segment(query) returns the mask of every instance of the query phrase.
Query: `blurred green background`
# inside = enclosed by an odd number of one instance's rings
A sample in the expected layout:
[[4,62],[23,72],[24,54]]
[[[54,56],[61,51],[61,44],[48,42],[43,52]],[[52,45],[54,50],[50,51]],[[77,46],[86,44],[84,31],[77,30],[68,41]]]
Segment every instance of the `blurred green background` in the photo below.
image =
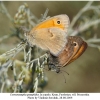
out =
[[[62,74],[58,74],[55,72],[53,72],[45,70],[45,74],[48,78],[48,84],[44,87],[43,92],[100,92],[100,52],[98,49],[94,48],[88,47],[81,57],[69,65],[63,68],[63,70],[67,71],[70,74],[62,73],[64,74],[66,79],[66,84]],[[41,17],[41,13],[42,15],[48,7],[49,11],[48,16],[52,16],[60,14],[66,14],[69,16],[70,20],[71,21],[81,8],[84,7],[87,2],[83,1],[51,1],[33,1],[29,2],[25,1],[29,6],[30,9],[36,17],[40,18]],[[7,34],[10,34],[11,30],[10,29],[11,27],[12,29],[13,25],[11,22],[4,14],[0,13],[0,37],[1,37]],[[4,3],[7,9],[13,18],[17,11],[18,7],[24,3],[25,2],[15,1],[8,1]],[[15,44],[17,40],[18,42],[17,38],[12,38],[14,39],[8,39],[4,42],[6,43],[0,43],[0,54],[1,54],[6,51],[9,50],[14,47],[14,42]],[[94,2],[93,4],[100,4],[99,0],[98,2]],[[99,35],[99,29],[97,32],[98,32]]]

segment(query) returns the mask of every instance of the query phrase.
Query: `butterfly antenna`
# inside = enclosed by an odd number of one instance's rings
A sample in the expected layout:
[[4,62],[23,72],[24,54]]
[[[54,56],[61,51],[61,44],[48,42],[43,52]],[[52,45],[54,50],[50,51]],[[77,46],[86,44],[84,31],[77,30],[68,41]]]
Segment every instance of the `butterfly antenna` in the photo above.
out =
[[68,76],[69,74],[69,73],[63,70],[60,71],[62,71],[66,73],[67,73]]
[[64,72],[61,72],[64,78],[66,84],[66,79],[64,74],[62,73]]

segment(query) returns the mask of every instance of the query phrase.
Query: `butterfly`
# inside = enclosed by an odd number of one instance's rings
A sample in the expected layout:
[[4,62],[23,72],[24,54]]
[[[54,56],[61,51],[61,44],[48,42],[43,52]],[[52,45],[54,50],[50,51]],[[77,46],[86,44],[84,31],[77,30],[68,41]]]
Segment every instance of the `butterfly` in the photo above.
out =
[[87,47],[87,43],[80,37],[74,36],[69,36],[67,35],[69,24],[70,26],[70,21],[68,16],[65,14],[60,14],[62,15],[58,15],[47,19],[37,25],[33,28],[32,29],[31,31],[26,33],[25,36],[30,45],[34,46],[35,45],[39,47],[44,50],[47,50],[48,52],[48,61],[49,69],[54,69],[57,71],[55,72],[60,72],[60,68],[65,66],[69,64],[79,57],[80,56],[81,56],[84,51],[85,51]]
[[66,45],[66,43],[69,41],[65,38],[67,38],[67,34],[68,28],[70,23],[69,18],[66,14],[60,14],[62,15],[58,15],[47,19],[37,25],[29,32],[25,34],[26,39],[28,40],[29,44],[33,46],[36,45],[38,47],[39,47],[44,50],[51,51],[49,52],[55,56],[59,55],[61,51],[63,51]]
[[52,55],[49,51],[48,54],[48,61],[47,59],[49,70],[53,70],[52,69],[56,71],[58,74],[60,72],[60,68],[63,67],[64,67],[72,62],[81,56],[86,49],[87,47],[87,43],[84,41],[83,40],[81,37],[75,36],[69,36],[66,38],[68,41],[68,42],[65,47],[63,51],[57,56]]

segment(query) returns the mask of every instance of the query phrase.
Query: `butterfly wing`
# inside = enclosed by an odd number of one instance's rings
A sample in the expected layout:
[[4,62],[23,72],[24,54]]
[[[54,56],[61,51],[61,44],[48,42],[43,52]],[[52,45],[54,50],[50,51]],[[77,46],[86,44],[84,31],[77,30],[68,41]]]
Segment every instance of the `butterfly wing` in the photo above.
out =
[[79,46],[76,52],[69,62],[66,64],[69,64],[78,58],[83,54],[87,47],[87,43],[80,38],[81,37],[75,37],[79,39],[78,40],[80,39],[82,41],[78,41],[78,44]]
[[54,27],[60,28],[66,32],[68,31],[68,29],[70,22],[69,17],[65,14],[60,14],[62,15],[58,15],[50,18],[40,23],[31,30],[32,31],[43,28],[47,28]]
[[60,14],[62,15],[58,15],[50,18],[40,23],[35,27],[28,33],[26,35],[27,40],[28,40],[31,45],[36,45],[41,48],[47,50],[49,50],[51,53],[52,54],[56,56],[63,50],[67,42],[66,36],[68,35],[66,34],[68,30],[69,24],[70,23],[69,20],[68,16],[65,14]]
[[85,51],[87,47],[87,43],[82,40],[82,38],[75,36],[69,36],[68,39],[68,43],[65,48],[65,52],[62,52],[59,56],[59,64],[60,62],[62,66],[68,65],[69,64],[75,60],[82,55],[84,51]]
[[[84,51],[85,51],[87,47],[87,43],[83,41],[80,37],[74,36],[71,36],[67,37],[68,41],[64,49],[59,55],[55,57],[55,56],[49,53],[49,57],[48,60],[49,58],[48,63],[50,64],[49,66],[50,68],[50,65],[61,67],[63,67],[69,64],[75,60],[82,55]],[[74,44],[75,43],[77,44]]]
[[31,33],[27,35],[31,37],[29,37],[30,40],[28,41],[34,44],[32,45],[36,45],[41,48],[45,50],[49,50],[51,53],[52,54],[56,56],[63,50],[66,45],[67,41],[66,36],[67,38],[67,34],[61,29],[52,27],[53,28],[47,28],[39,29],[35,31],[33,32],[35,33]]

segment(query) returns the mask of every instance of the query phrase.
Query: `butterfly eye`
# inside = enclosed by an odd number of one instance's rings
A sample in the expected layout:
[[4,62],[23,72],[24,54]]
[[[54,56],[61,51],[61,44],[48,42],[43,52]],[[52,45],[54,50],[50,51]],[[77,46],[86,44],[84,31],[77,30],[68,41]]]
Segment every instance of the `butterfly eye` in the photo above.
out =
[[57,21],[57,24],[60,24],[60,21]]

